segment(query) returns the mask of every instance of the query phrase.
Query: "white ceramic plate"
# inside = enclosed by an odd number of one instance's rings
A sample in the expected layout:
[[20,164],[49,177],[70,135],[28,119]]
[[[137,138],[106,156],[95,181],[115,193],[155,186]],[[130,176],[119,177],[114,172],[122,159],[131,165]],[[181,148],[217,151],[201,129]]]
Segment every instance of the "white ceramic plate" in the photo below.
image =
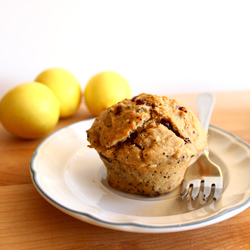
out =
[[86,130],[92,125],[93,119],[76,123],[60,130],[48,137],[38,146],[31,160],[31,174],[34,185],[42,196],[53,205],[65,213],[88,223],[113,229],[135,232],[148,232],[152,233],[181,231],[198,228],[222,221],[239,213],[250,206],[250,146],[232,134],[215,126],[209,126],[209,148],[211,158],[222,167],[224,178],[224,191],[220,200],[204,203],[201,198],[194,202],[189,199],[181,201],[179,188],[169,194],[154,198],[145,197],[123,193],[112,189],[108,186],[106,178],[106,170],[95,150],[87,147]]

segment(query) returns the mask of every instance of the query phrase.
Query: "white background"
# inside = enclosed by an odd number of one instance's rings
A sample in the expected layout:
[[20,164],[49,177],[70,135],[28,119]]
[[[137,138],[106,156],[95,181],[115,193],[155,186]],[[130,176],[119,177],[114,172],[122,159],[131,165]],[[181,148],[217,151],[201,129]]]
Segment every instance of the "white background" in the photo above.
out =
[[159,94],[213,91],[250,89],[250,1],[237,0],[233,1],[195,1],[127,0],[22,0],[0,0],[0,98],[12,87],[23,82],[32,81],[43,70],[52,67],[62,67],[72,72],[79,80],[83,89],[90,77],[101,71],[112,70],[120,73],[129,81],[134,95],[143,92]]

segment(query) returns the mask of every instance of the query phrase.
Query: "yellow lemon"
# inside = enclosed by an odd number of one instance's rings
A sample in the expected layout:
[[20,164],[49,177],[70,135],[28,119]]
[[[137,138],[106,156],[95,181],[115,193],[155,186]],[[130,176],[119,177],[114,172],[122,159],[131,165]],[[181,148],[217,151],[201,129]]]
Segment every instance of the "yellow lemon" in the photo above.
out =
[[29,83],[24,83],[17,86],[12,89],[4,95],[0,102],[0,117],[1,122],[6,129],[15,136],[28,139],[32,139],[41,137],[45,135],[53,129],[58,122],[60,109],[58,100],[51,90],[47,87],[39,83],[33,82],[27,82]]
[[86,105],[89,110],[93,115],[97,116],[103,111],[114,104],[126,98],[131,98],[131,90],[129,84],[125,78],[121,75],[115,72],[110,71],[106,71],[97,74],[92,77],[88,82],[85,87],[84,93],[84,97]]
[[60,117],[67,117],[73,115],[79,107],[81,100],[81,89],[80,84],[74,75],[70,72],[64,69],[60,68],[52,68],[45,70],[38,75],[34,81],[39,82],[45,85],[51,89],[58,99],[60,103]]

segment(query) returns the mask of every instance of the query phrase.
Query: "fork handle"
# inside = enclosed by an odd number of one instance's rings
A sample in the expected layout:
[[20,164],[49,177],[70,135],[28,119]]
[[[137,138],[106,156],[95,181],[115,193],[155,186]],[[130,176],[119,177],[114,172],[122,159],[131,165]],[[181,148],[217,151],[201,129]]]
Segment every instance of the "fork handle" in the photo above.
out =
[[215,102],[215,96],[211,93],[202,93],[197,96],[197,104],[199,117],[201,124],[206,131],[208,131],[209,125],[210,120],[212,112]]

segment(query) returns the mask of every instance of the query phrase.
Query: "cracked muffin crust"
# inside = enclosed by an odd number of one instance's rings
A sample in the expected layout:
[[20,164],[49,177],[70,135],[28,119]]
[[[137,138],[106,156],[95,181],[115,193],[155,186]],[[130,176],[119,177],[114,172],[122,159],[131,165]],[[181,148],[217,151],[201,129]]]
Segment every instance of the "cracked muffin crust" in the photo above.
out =
[[192,157],[200,153],[206,148],[207,138],[207,134],[194,114],[176,100],[161,96],[152,95],[143,93],[131,99],[126,99],[112,106],[100,114],[93,123],[92,127],[87,131],[87,138],[90,143],[90,148],[95,148],[106,167],[110,186],[116,189],[126,192],[151,196],[158,196],[169,192],[176,188],[182,181],[185,171],[191,161]]

